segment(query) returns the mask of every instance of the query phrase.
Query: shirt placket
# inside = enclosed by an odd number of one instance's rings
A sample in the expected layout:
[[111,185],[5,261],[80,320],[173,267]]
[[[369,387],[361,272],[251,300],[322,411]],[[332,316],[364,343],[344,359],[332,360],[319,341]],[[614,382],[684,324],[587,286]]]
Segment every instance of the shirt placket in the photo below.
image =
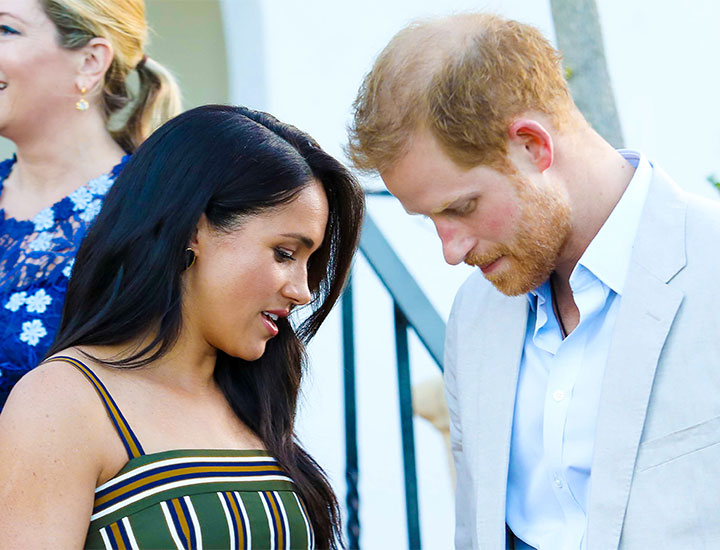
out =
[[600,298],[592,282],[577,294],[580,322],[575,330],[559,344],[555,353],[555,364],[549,372],[544,402],[543,427],[543,444],[546,461],[546,471],[553,493],[564,513],[568,526],[577,528],[566,530],[563,537],[568,547],[575,547],[582,537],[586,517],[583,508],[577,500],[568,476],[568,465],[565,460],[567,446],[574,443],[566,439],[566,427],[574,396],[574,388],[582,366],[578,363],[577,358],[582,356],[586,346],[587,334],[580,326],[598,305],[594,303]]

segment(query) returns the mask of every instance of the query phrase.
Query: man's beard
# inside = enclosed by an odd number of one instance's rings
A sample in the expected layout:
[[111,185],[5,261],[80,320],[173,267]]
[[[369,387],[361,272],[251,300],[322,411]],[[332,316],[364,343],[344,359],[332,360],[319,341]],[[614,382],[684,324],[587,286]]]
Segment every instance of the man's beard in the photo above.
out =
[[529,181],[514,176],[513,181],[516,187],[521,207],[518,223],[512,243],[499,245],[483,255],[469,254],[464,263],[477,266],[487,265],[502,256],[508,265],[484,275],[499,291],[509,296],[521,295],[533,290],[546,281],[554,270],[561,252],[569,237],[571,226],[570,206],[566,198],[555,188],[544,190],[538,188]]

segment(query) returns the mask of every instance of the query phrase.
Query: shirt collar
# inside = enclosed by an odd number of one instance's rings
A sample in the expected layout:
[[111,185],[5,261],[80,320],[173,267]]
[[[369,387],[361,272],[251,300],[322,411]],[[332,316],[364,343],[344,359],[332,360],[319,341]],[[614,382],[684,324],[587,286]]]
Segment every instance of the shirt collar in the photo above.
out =
[[[584,287],[586,283],[596,278],[620,295],[622,295],[632,253],[635,237],[652,177],[652,165],[642,153],[632,150],[622,149],[617,151],[635,168],[635,172],[622,196],[579,260],[570,277],[570,285],[574,292]],[[527,294],[533,311],[549,298],[549,286],[547,282]]]

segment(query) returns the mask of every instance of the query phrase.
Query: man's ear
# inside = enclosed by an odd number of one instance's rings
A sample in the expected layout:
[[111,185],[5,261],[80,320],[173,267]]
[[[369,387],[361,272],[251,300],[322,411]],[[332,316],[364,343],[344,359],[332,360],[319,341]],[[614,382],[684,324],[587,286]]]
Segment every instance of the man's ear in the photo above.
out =
[[516,120],[509,126],[508,135],[510,143],[515,145],[525,157],[525,162],[529,161],[541,172],[547,170],[553,163],[554,148],[552,138],[549,133],[537,120],[521,118]]
[[112,45],[107,39],[99,37],[94,37],[84,46],[78,50],[79,59],[78,61],[79,65],[76,80],[76,85],[79,90],[83,88],[89,91],[94,90],[98,84],[103,82],[105,75],[113,60],[114,53]]

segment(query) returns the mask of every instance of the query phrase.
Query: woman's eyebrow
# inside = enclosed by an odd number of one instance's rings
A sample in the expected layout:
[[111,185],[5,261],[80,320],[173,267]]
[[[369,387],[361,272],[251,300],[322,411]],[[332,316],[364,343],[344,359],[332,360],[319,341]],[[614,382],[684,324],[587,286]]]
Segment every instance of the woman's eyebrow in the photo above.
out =
[[314,248],[314,241],[310,238],[304,235],[297,233],[286,233],[281,235],[281,236],[294,239],[300,241],[305,247],[310,248]]
[[7,16],[15,19],[21,22],[26,23],[22,18],[14,14],[7,12],[0,12],[0,16]]

